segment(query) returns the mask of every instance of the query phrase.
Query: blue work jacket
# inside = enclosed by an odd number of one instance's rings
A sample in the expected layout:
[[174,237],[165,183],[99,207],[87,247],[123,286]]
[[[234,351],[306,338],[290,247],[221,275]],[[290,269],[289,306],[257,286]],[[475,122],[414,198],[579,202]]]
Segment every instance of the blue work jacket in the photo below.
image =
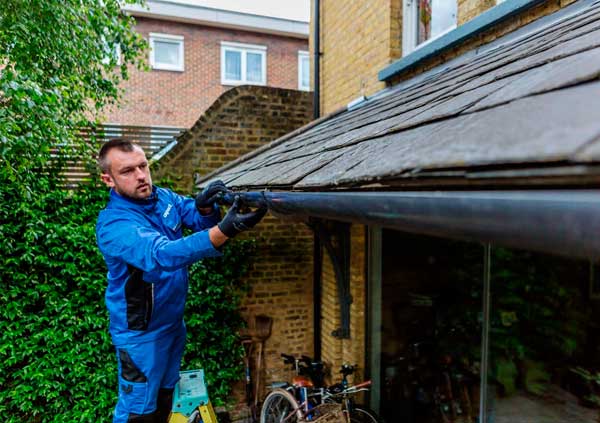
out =
[[[108,268],[108,283],[105,298],[110,318],[110,332],[115,346],[131,343],[149,342],[183,327],[183,315],[188,286],[188,275],[187,266],[200,259],[222,255],[220,251],[214,248],[208,237],[208,229],[220,221],[220,212],[217,205],[211,215],[203,216],[196,210],[194,200],[177,194],[169,190],[154,186],[152,195],[144,201],[126,198],[111,190],[107,207],[99,213],[96,229],[97,242]],[[197,232],[185,237],[181,234],[184,226]]]

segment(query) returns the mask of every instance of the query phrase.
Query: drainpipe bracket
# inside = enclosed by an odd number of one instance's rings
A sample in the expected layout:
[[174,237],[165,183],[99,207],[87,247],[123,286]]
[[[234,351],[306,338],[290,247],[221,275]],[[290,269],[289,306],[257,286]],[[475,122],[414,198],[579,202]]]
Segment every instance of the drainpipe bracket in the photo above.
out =
[[353,301],[350,291],[350,223],[331,221],[327,222],[316,219],[310,219],[308,225],[313,231],[318,238],[331,260],[334,270],[337,287],[338,299],[340,306],[340,327],[332,332],[332,336],[341,339],[345,339],[350,338],[350,306]]

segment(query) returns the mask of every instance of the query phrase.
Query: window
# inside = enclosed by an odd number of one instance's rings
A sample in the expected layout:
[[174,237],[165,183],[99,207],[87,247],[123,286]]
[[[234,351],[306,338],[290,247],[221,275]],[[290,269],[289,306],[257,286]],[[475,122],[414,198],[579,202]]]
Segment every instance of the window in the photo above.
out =
[[184,38],[181,36],[162,34],[150,33],[150,64],[153,69],[177,71],[184,71]]
[[404,0],[403,39],[403,55],[406,55],[423,45],[451,30],[455,28],[457,23],[457,0]]
[[310,91],[310,68],[309,53],[306,51],[298,51],[298,90]]
[[238,85],[243,84],[266,85],[266,47],[262,46],[225,42],[221,42],[221,81],[223,85]]
[[119,43],[113,46],[115,47],[111,49],[106,43],[105,46],[105,55],[101,62],[104,64],[112,64],[116,66],[121,65],[121,51]]
[[[107,39],[105,35],[101,35],[101,39],[104,56],[101,62],[106,65],[110,64],[114,66],[118,66],[121,65],[121,48],[119,42],[114,42],[110,43]],[[109,31],[105,29],[105,32]]]

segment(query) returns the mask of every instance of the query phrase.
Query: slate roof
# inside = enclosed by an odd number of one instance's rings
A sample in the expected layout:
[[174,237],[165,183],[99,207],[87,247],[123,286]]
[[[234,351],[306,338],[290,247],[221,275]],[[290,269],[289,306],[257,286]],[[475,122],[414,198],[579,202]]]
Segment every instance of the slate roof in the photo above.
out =
[[232,187],[248,189],[325,190],[342,189],[360,189],[408,184],[444,184],[446,180],[458,185],[479,181],[503,179],[506,184],[519,178],[555,178],[593,176],[600,173],[600,99],[600,1],[587,1],[569,13],[559,12],[543,21],[543,25],[535,23],[458,58],[397,86],[386,89],[354,108],[322,119],[280,139],[204,177],[201,185],[213,179],[222,179]]

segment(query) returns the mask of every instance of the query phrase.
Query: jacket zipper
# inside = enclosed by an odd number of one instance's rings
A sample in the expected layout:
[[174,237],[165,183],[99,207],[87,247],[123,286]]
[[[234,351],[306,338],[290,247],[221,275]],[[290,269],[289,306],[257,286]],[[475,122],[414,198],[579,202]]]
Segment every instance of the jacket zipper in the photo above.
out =
[[145,324],[146,328],[148,327],[153,313],[154,297],[154,283],[152,283],[151,286],[151,295],[149,300],[147,304],[147,310],[145,318]]

